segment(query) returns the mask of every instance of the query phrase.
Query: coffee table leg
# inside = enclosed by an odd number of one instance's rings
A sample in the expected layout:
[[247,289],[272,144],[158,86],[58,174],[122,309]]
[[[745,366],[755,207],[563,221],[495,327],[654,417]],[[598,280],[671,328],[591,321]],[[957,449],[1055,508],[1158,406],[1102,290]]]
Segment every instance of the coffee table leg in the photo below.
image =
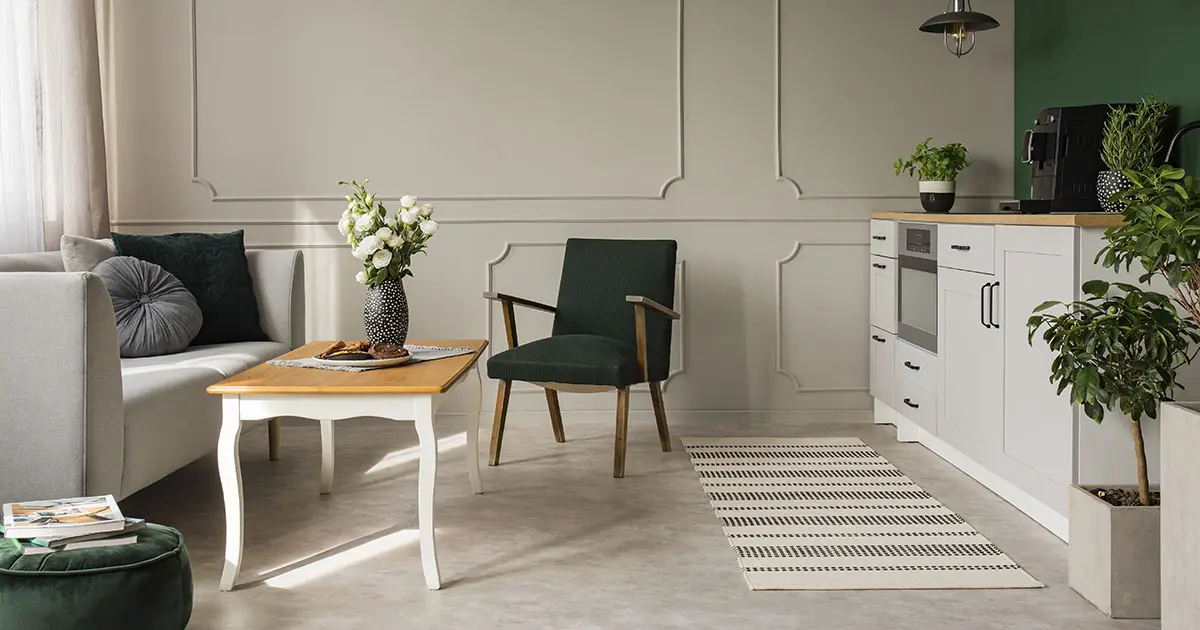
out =
[[418,490],[418,514],[420,545],[423,569],[427,586],[431,591],[440,589],[440,572],[436,555],[434,511],[434,500],[438,451],[437,440],[433,424],[432,396],[420,396],[414,401],[415,411],[415,426],[419,442],[420,456]]
[[475,494],[481,494],[483,490],[480,476],[478,448],[479,428],[479,421],[481,409],[482,385],[482,379],[477,365],[471,369],[474,373],[474,379],[467,377],[471,382],[471,388],[467,412],[468,413],[466,430],[468,475],[472,489]]
[[225,558],[219,585],[220,590],[227,591],[232,590],[237,578],[242,558],[243,548],[243,529],[244,525],[242,483],[240,469],[239,444],[241,430],[240,409],[240,400],[238,396],[224,395],[222,401],[223,411],[217,451],[219,473],[224,501],[226,521],[226,535]]
[[321,494],[330,494],[332,491],[334,472],[334,422],[331,420],[320,420],[321,432],[322,455],[321,468]]

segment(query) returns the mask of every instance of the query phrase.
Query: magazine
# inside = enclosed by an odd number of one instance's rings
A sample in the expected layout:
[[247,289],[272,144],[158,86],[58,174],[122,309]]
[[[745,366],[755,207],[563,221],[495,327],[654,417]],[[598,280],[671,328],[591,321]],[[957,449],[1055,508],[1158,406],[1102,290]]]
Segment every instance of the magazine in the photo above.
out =
[[124,530],[125,521],[112,495],[51,500],[10,503],[3,504],[4,537],[23,539],[42,537],[54,538]]

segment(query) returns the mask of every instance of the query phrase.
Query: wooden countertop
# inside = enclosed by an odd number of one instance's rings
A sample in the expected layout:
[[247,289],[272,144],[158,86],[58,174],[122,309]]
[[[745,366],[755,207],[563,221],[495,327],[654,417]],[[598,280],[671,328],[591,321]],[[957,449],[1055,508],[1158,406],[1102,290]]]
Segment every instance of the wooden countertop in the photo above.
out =
[[998,225],[1056,226],[1077,227],[1111,227],[1123,224],[1123,216],[1119,213],[1060,213],[1038,214],[1002,213],[981,214],[961,213],[889,212],[874,212],[869,215],[873,219],[936,223]]

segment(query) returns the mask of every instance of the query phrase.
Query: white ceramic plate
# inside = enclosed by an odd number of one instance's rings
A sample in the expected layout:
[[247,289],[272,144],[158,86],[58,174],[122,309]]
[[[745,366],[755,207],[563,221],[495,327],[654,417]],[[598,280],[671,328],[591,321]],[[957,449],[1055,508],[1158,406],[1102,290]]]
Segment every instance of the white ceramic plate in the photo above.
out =
[[313,360],[323,365],[334,366],[363,367],[388,367],[403,364],[411,360],[412,355],[410,354],[402,357],[383,359],[340,360],[324,359],[314,356]]

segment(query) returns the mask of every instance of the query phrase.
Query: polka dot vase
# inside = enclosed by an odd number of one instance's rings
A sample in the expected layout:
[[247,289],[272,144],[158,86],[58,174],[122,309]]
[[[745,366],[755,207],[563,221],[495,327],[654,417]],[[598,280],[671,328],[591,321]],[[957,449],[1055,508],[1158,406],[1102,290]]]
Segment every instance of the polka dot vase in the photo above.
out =
[[370,342],[376,344],[385,342],[403,345],[407,337],[409,325],[409,310],[402,280],[387,280],[377,286],[368,287],[365,299],[363,314],[365,331]]
[[1130,188],[1133,184],[1122,172],[1113,170],[1105,170],[1099,172],[1097,179],[1097,196],[1101,206],[1105,212],[1116,213],[1123,212],[1125,205],[1121,202],[1108,200],[1112,195]]

